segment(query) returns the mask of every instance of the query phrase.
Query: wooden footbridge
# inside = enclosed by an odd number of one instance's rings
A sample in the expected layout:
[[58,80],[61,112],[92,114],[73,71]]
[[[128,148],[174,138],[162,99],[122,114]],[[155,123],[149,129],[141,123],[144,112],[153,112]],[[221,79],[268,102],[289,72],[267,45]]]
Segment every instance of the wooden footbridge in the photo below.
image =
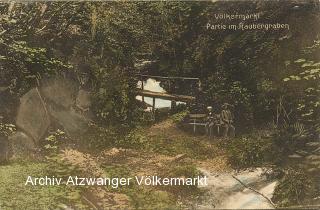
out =
[[144,97],[148,97],[153,98],[152,110],[154,111],[155,109],[155,103],[156,103],[155,99],[157,98],[171,101],[171,107],[173,107],[177,101],[189,103],[195,100],[195,96],[182,95],[165,93],[146,90],[144,90],[144,80],[147,78],[159,79],[164,80],[192,80],[197,81],[197,82],[200,88],[200,82],[199,78],[185,77],[170,77],[160,76],[148,75],[140,74],[138,75],[137,76],[141,84],[140,88],[137,88],[137,95],[142,96],[142,100],[144,103]]

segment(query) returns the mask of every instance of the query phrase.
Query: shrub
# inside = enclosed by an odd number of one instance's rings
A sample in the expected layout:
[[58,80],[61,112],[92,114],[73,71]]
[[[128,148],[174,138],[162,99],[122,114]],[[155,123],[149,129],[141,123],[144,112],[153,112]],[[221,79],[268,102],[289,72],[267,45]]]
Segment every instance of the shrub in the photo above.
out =
[[272,198],[274,202],[278,203],[279,206],[284,206],[301,204],[303,200],[307,198],[311,195],[314,190],[311,179],[308,179],[306,174],[301,170],[297,170],[290,168],[285,171],[285,175],[284,176],[280,181],[278,185],[276,186],[274,194]]
[[175,114],[170,117],[173,121],[173,122],[177,124],[182,122],[189,113],[189,111],[185,110],[181,112],[179,112]]
[[259,166],[267,162],[274,162],[275,158],[276,151],[274,149],[273,144],[271,139],[266,139],[259,137],[242,137],[223,144],[223,146],[226,147],[230,163],[235,166],[240,167],[248,167]]
[[273,142],[275,146],[275,147],[279,148],[279,149],[283,155],[287,155],[291,153],[304,146],[304,145],[308,139],[308,137],[306,136],[297,134],[292,127],[291,125],[290,127],[286,128],[282,128],[276,131],[274,135],[273,136]]
[[140,149],[145,147],[147,142],[147,139],[138,129],[130,131],[130,132],[126,135],[123,137],[119,137],[119,138],[116,143],[116,146],[126,148],[131,148]]
[[89,124],[89,129],[79,138],[78,143],[86,148],[95,149],[101,149],[110,147],[114,145],[114,144],[117,140],[119,133],[119,131],[115,128],[110,126],[106,128],[107,127],[102,127],[96,124],[92,123]]
[[57,130],[53,132],[49,132],[49,135],[44,139],[43,146],[44,150],[48,153],[54,153],[58,151],[59,146],[60,146],[64,143],[68,143],[66,142],[70,139],[69,138],[65,132],[59,129],[57,129]]

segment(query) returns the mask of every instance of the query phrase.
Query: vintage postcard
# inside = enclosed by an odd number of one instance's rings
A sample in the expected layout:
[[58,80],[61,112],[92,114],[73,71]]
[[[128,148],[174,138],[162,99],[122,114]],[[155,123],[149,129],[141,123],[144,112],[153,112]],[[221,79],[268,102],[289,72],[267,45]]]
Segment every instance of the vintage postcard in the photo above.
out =
[[0,1],[0,210],[23,209],[64,209],[68,210],[89,209],[320,209],[320,0],[277,0],[145,1],[31,1]]

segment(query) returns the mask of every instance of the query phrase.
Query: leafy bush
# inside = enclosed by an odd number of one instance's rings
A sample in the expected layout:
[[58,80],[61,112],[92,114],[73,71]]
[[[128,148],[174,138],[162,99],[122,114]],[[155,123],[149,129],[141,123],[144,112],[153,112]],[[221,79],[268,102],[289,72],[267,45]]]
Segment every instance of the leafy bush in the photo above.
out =
[[119,138],[116,143],[116,146],[126,148],[133,148],[140,149],[145,147],[146,146],[147,138],[137,130],[133,130],[128,133],[128,134],[123,137]]
[[67,141],[69,139],[65,132],[59,129],[58,129],[54,132],[50,132],[50,135],[46,137],[44,143],[44,147],[45,151],[49,153],[53,152],[57,152],[59,145],[63,144],[61,143],[66,143],[66,139]]
[[280,129],[275,132],[273,136],[273,142],[274,146],[278,148],[280,152],[284,155],[287,155],[302,147],[304,145],[306,138],[295,133],[291,128],[292,127],[290,127],[286,128]]
[[308,179],[306,174],[301,170],[295,170],[291,168],[290,168],[288,169],[287,169],[284,176],[276,187],[275,190],[272,200],[277,203],[281,206],[285,206],[292,205],[301,204],[304,199],[309,197],[309,196],[313,191],[314,189],[312,185],[311,179]]
[[273,144],[271,139],[264,139],[260,137],[242,137],[226,143],[222,143],[223,147],[227,148],[227,151],[231,164],[238,167],[248,167],[259,166],[266,162],[270,162],[275,160],[276,156],[274,156],[276,151],[274,149]]
[[175,114],[170,117],[173,121],[173,122],[177,124],[182,122],[185,117],[189,114],[189,111],[187,110],[183,110],[185,111],[179,112]]
[[117,140],[119,133],[119,132],[116,128],[110,127],[106,128],[90,122],[88,131],[83,135],[82,135],[78,141],[78,145],[81,145],[87,148],[94,149],[101,149],[111,147]]
[[285,160],[289,154],[291,154],[297,150],[302,148],[308,139],[307,135],[296,132],[293,125],[288,126],[270,131],[267,131],[272,133],[267,137],[263,137],[261,133],[262,131],[258,133],[253,132],[250,136],[245,136],[237,138],[232,141],[226,142],[222,142],[222,146],[226,148],[228,153],[231,164],[238,167],[245,167],[260,166],[266,164],[277,164]]

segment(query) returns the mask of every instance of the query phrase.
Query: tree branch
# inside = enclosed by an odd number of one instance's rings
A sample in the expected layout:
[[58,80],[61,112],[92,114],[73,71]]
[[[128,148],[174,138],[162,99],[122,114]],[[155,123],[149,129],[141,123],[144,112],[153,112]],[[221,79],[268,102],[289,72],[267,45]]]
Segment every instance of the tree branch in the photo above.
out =
[[268,197],[256,190],[251,187],[250,187],[244,183],[236,177],[233,175],[231,176],[235,179],[246,188],[249,189],[265,198],[274,208],[278,208],[276,206]]

